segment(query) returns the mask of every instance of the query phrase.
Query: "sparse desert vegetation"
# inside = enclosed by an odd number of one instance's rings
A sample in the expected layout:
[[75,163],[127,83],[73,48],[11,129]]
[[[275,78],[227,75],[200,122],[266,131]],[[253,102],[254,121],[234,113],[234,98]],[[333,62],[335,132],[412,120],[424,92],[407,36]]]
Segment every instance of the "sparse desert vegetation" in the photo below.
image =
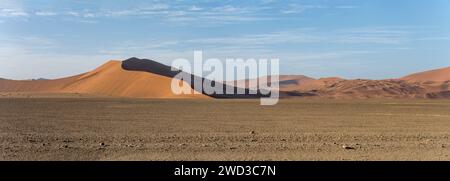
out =
[[340,100],[318,99],[285,99],[275,106],[260,106],[258,100],[164,99],[89,98],[63,97],[57,98],[0,98],[0,160],[450,160],[450,100],[423,100],[419,99],[405,100]]

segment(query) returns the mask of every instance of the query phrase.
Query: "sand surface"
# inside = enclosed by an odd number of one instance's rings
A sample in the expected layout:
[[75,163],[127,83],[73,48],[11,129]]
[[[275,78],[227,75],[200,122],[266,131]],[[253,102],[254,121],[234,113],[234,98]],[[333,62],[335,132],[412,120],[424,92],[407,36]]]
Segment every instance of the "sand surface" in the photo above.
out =
[[450,160],[450,101],[440,100],[360,100],[356,101],[334,100],[282,100],[278,105],[265,107],[259,105],[258,100],[192,100],[87,98],[59,98],[0,98],[0,160]]

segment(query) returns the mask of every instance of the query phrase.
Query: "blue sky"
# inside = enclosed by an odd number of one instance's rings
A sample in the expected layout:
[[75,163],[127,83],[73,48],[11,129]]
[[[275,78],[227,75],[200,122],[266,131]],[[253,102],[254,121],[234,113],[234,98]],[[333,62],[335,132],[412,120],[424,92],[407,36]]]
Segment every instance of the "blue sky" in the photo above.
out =
[[302,74],[315,77],[339,76],[346,78],[368,78],[375,79],[392,78],[419,71],[450,66],[450,1],[446,0],[293,0],[279,1],[275,0],[219,1],[210,0],[196,1],[178,0],[166,1],[52,0],[0,0],[0,77],[13,79],[48,78],[57,78],[89,71],[111,59],[122,59],[133,57],[153,59],[166,64],[177,58],[193,58],[193,50],[203,50],[206,58],[279,58],[281,74]]

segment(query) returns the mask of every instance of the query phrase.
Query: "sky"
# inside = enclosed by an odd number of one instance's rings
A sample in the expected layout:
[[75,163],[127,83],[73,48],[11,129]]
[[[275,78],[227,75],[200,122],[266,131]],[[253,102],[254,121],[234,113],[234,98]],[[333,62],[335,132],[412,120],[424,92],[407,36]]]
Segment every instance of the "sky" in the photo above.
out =
[[0,0],[0,78],[13,79],[56,78],[73,75],[89,71],[110,60],[121,60],[132,57],[146,58],[170,65],[173,60],[180,58],[193,59],[193,50],[202,50],[205,58],[217,58],[223,60],[227,58],[280,58],[280,73],[285,74],[301,74],[317,78],[335,76],[352,79],[357,78],[377,79],[394,78],[421,71],[450,66],[450,1],[446,0],[281,0],[224,0],[220,1],[208,0],[193,1],[183,0],[114,0]]

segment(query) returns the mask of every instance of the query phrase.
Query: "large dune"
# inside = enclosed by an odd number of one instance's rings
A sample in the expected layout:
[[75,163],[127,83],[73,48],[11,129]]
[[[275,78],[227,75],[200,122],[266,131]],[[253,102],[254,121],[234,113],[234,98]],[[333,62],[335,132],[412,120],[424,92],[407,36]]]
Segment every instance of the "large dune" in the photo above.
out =
[[0,92],[37,92],[60,93],[76,93],[111,96],[124,97],[155,98],[208,98],[208,96],[201,94],[187,94],[177,95],[172,93],[170,85],[172,79],[165,76],[139,71],[129,71],[123,69],[120,61],[110,61],[93,71],[83,74],[67,78],[52,80],[27,80],[21,81],[0,79]]

